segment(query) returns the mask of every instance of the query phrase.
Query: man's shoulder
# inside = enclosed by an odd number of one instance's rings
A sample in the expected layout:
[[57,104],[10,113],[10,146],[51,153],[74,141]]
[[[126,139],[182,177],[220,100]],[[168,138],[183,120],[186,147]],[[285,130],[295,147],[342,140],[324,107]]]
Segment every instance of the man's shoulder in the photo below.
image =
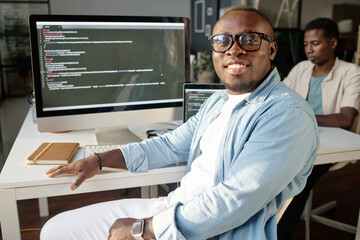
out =
[[294,113],[297,112],[297,113],[302,112],[307,114],[311,119],[311,121],[315,122],[315,117],[312,109],[305,99],[295,91],[282,82],[281,82],[273,88],[271,92],[267,97],[262,109],[266,109],[267,113],[271,114],[275,112],[279,114],[282,113],[286,114],[290,111]]
[[357,86],[359,86],[360,74],[360,67],[356,64],[337,59],[336,60],[335,64],[332,70],[332,75],[330,76],[332,80],[338,80],[333,82],[336,82],[341,81],[344,86],[352,87]]
[[280,105],[291,105],[295,106],[307,104],[305,99],[301,96],[293,89],[292,89],[283,82],[280,82],[273,90],[271,94],[269,95],[269,99],[270,99]]
[[310,74],[314,66],[314,65],[311,61],[307,60],[305,60],[298,63],[292,68],[287,77],[294,78],[294,80],[298,79],[302,74]]
[[357,65],[353,63],[342,60],[341,59],[337,59],[336,62],[336,69],[346,70],[344,69],[356,71],[360,72],[360,67]]
[[306,102],[303,97],[302,97],[293,89],[288,86],[283,82],[282,82],[278,84],[278,85],[275,89],[276,96],[277,94],[279,98],[283,97],[292,99],[292,101],[301,102]]

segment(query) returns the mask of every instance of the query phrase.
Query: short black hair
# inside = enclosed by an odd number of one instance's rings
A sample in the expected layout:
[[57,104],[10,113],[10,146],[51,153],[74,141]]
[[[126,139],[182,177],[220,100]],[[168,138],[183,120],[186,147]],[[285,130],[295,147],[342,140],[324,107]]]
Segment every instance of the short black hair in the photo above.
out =
[[316,29],[322,29],[326,38],[330,39],[334,37],[337,39],[338,39],[339,35],[339,33],[337,25],[332,19],[328,18],[316,18],[307,24],[305,28],[305,31]]
[[264,13],[259,10],[255,8],[244,6],[237,6],[230,8],[224,15],[224,16],[229,13],[235,11],[241,11],[252,12],[257,14],[267,22],[271,28],[272,32],[273,30],[273,26],[270,20]]

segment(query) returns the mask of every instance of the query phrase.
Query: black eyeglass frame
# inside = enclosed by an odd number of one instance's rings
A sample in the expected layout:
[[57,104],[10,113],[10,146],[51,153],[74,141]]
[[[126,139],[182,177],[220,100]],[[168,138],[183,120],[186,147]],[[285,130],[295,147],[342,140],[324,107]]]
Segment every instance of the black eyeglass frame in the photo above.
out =
[[[262,39],[264,39],[270,42],[270,43],[273,42],[273,38],[268,35],[263,33],[255,32],[244,32],[246,33],[236,35],[226,34],[217,34],[209,36],[208,39],[210,41],[212,49],[216,52],[223,53],[229,50],[233,45],[236,39],[238,43],[240,47],[240,48],[248,52],[252,52],[256,51],[260,49],[262,43]],[[257,49],[251,50],[244,49],[242,45],[240,43],[240,37],[245,35],[248,34],[255,34],[259,35],[260,39],[260,41],[259,45]],[[221,51],[217,51],[213,48],[213,44],[212,41],[214,37],[219,36],[219,35],[223,35],[230,36],[232,40],[232,41],[229,47],[225,50]]]

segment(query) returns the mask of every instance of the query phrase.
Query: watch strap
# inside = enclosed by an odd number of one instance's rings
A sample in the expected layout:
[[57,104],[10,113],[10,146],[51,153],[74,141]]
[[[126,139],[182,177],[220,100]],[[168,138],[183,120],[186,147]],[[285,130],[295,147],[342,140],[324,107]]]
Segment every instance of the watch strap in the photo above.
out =
[[145,239],[141,236],[143,235],[135,235],[137,236],[133,235],[133,237],[137,240],[143,240]]

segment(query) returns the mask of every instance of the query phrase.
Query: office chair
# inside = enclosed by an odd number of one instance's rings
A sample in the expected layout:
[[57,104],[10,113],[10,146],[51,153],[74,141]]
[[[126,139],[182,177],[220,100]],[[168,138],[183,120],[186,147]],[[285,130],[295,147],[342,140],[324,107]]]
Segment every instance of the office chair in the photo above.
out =
[[[335,207],[336,205],[336,201],[334,200],[319,207],[315,209],[312,209],[313,190],[311,190],[306,204],[304,210],[303,215],[303,219],[305,222],[305,238],[306,240],[310,240],[310,220],[331,227],[344,231],[354,234],[356,234],[356,227],[351,225],[347,224],[337,221],[324,217],[320,216],[320,214],[325,212]],[[359,216],[360,218],[360,214],[359,212]]]
[[[332,201],[321,206],[315,209],[312,209],[313,190],[311,190],[304,209],[303,213],[302,218],[305,222],[305,239],[310,240],[310,220],[331,227],[354,234],[355,235],[357,231],[356,227],[351,225],[320,216],[320,214],[325,212],[335,207],[336,205],[336,201]],[[356,161],[350,162],[343,162],[337,163],[330,167],[329,171],[334,171],[342,168],[349,163],[355,163]],[[350,131],[360,134],[360,124],[359,115],[358,115]],[[357,234],[359,239],[355,240],[360,240],[360,223],[358,225],[358,232]],[[359,213],[359,222],[360,222],[360,211]]]

